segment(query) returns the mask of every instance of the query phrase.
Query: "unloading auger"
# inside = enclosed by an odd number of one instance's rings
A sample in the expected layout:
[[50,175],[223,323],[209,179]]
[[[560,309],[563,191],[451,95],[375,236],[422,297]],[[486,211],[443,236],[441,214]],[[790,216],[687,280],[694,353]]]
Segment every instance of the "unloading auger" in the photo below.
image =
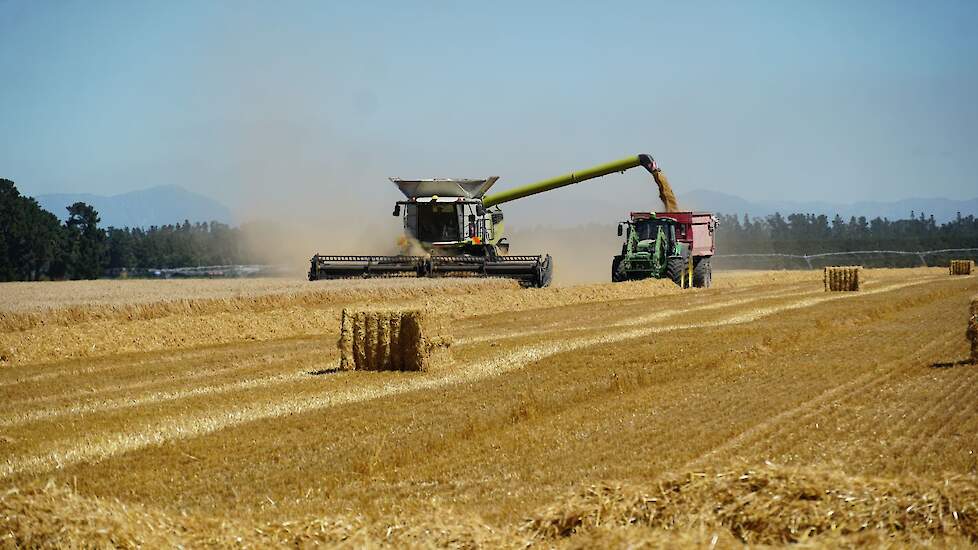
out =
[[508,255],[510,245],[503,236],[503,214],[498,205],[522,198],[640,166],[652,173],[656,165],[650,155],[641,154],[485,196],[499,177],[483,179],[390,179],[406,197],[395,204],[393,215],[403,218],[405,250],[420,248],[423,254],[407,254],[384,256],[314,255],[311,260],[309,280],[361,277],[413,276],[422,277],[456,276],[506,277],[516,279],[525,287],[544,287],[550,284],[553,272],[553,262],[550,255]]

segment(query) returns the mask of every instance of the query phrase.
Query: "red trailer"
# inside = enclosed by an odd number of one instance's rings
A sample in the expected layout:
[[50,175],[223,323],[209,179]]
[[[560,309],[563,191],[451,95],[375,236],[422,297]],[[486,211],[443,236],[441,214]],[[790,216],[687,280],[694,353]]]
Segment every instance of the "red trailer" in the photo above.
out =
[[[717,217],[713,213],[703,212],[679,211],[681,212],[658,212],[653,214],[659,218],[673,218],[677,223],[676,231],[677,241],[691,245],[692,257],[709,257],[715,254],[715,241],[714,237],[718,221]],[[632,212],[632,220],[637,215],[643,215],[648,219],[653,213]]]

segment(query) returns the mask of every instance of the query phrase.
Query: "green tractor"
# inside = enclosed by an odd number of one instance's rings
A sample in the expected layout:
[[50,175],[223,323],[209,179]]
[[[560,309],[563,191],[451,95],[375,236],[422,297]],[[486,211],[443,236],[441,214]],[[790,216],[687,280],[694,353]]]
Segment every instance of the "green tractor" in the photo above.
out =
[[715,251],[715,233],[718,219],[712,214],[704,212],[632,212],[629,220],[619,223],[618,236],[625,236],[620,255],[615,256],[612,262],[611,277],[613,282],[651,278],[668,278],[682,288],[697,287],[710,287],[712,278],[711,258]]

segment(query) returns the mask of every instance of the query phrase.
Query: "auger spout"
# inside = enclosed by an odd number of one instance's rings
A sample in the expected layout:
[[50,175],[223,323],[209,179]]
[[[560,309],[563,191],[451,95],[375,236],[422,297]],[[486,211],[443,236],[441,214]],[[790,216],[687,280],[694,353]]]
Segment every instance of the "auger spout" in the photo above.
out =
[[489,207],[501,204],[536,194],[607,175],[612,173],[625,171],[640,166],[645,168],[651,173],[656,169],[652,157],[646,154],[640,154],[593,167],[587,169],[524,185],[508,190],[486,196],[483,200],[483,206]]

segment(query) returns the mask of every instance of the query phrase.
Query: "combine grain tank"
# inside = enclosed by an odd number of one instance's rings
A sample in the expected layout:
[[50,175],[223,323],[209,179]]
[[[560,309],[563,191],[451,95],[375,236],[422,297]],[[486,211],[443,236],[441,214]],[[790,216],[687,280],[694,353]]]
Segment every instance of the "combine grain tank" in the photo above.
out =
[[655,163],[649,155],[642,154],[489,195],[484,195],[499,178],[473,179],[412,179],[390,178],[406,198],[395,204],[393,215],[402,218],[404,233],[402,254],[385,256],[313,255],[308,279],[391,276],[415,276],[420,277],[453,276],[503,277],[517,279],[523,286],[542,287],[550,285],[554,263],[549,255],[509,255],[509,244],[503,235],[503,214],[499,206],[504,203],[591,179],[641,166],[652,172]]

